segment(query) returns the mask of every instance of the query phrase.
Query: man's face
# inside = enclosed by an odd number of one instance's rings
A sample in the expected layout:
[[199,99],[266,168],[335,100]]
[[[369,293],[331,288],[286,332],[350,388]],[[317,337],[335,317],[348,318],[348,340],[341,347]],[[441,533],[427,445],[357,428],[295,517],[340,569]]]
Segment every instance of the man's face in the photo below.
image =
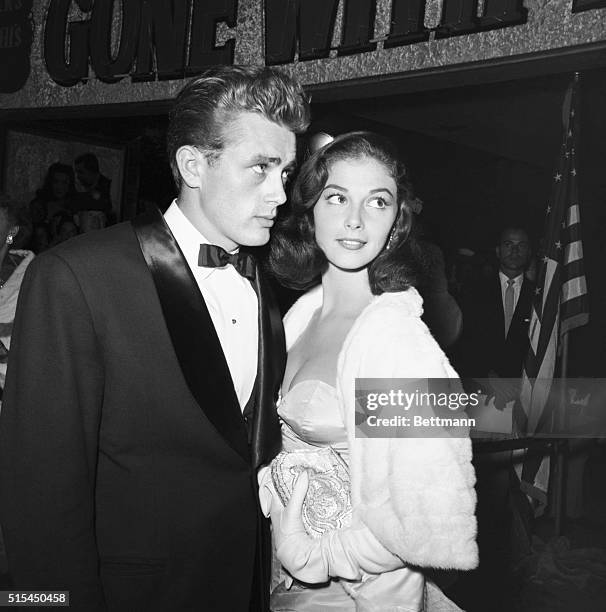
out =
[[231,251],[238,246],[259,246],[268,242],[278,207],[286,201],[285,185],[294,167],[296,150],[295,135],[287,128],[275,123],[256,113],[240,113],[224,129],[226,144],[217,160],[202,159],[201,184],[198,191],[199,205],[199,227],[210,242]]
[[99,174],[88,169],[82,164],[75,164],[75,173],[79,183],[87,190],[94,186],[96,182]]
[[496,249],[496,253],[500,264],[501,271],[511,277],[516,276],[523,273],[527,266],[529,261],[531,251],[528,236],[524,230],[511,228],[513,229],[507,229],[502,233],[500,242]]

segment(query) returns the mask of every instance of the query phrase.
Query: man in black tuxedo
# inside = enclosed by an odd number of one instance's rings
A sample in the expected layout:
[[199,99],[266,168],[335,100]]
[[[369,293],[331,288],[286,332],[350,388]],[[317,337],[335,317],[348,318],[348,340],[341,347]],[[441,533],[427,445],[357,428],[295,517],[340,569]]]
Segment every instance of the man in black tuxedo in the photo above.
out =
[[285,184],[295,162],[295,134],[305,131],[309,121],[309,106],[298,83],[271,68],[216,67],[188,84],[176,98],[167,131],[168,154],[180,194],[163,216],[157,210],[137,220],[81,236],[36,258],[22,286],[0,425],[0,521],[5,531],[10,571],[17,589],[71,590],[71,610],[126,612],[180,610],[229,611],[267,610],[269,545],[267,526],[258,511],[256,468],[272,459],[280,448],[279,424],[274,404],[283,373],[285,355],[282,324],[263,275],[252,257],[238,248],[266,244],[278,207],[286,201]]

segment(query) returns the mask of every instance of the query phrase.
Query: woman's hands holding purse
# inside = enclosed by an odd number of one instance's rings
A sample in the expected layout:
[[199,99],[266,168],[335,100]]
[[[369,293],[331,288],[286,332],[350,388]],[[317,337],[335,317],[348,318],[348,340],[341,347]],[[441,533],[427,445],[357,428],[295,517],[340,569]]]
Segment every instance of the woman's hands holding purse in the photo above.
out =
[[403,566],[403,562],[382,546],[366,526],[353,527],[327,531],[319,538],[313,538],[307,534],[301,518],[303,505],[309,484],[309,474],[304,470],[296,481],[289,501],[285,509],[276,498],[271,507],[271,517],[277,557],[288,572],[299,581],[309,583],[326,583],[332,576],[351,580],[361,579],[363,572],[376,574],[394,570]]

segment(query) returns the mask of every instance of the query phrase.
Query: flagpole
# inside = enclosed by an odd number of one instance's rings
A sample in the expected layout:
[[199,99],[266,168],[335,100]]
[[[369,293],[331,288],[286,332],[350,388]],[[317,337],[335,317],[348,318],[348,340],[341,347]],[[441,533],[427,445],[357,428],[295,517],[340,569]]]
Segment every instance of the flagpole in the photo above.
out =
[[[566,479],[566,470],[567,438],[562,438],[558,437],[555,444],[556,460],[556,465],[554,489],[555,521],[555,536],[562,536],[566,511],[566,497],[565,493]],[[556,433],[561,436],[567,431],[567,384],[569,349],[569,333],[565,332],[561,339],[562,345],[560,377],[561,375],[558,408],[556,420]]]
[[[556,432],[558,436],[556,443],[556,468],[554,488],[555,522],[554,528],[557,536],[562,535],[566,516],[566,475],[568,444],[568,438],[564,437],[568,429],[568,385],[567,381],[569,360],[569,330],[568,321],[564,330],[561,334],[560,391],[556,421]],[[575,71],[573,78],[574,87],[578,86],[580,78],[579,72]],[[578,148],[579,138],[578,130],[576,131],[574,148]],[[572,98],[569,102],[572,106]],[[567,114],[571,111],[569,107]],[[568,127],[572,129],[569,122]],[[562,326],[562,320],[559,325]]]

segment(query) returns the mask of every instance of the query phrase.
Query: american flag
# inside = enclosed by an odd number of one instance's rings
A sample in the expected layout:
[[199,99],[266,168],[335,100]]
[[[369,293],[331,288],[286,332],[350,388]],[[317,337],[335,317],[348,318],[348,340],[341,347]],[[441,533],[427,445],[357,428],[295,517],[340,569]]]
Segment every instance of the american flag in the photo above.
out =
[[[529,330],[530,348],[524,366],[520,399],[515,420],[519,434],[532,435],[543,429],[545,407],[554,375],[559,339],[569,331],[588,322],[588,296],[583,264],[578,186],[577,148],[578,122],[577,101],[578,73],[574,78],[566,93],[563,106],[563,136],[561,150],[553,180],[552,193],[546,209],[544,240],[540,253],[536,288],[532,308]],[[521,477],[531,488],[535,485],[546,489],[546,483],[535,482],[535,478],[545,481],[546,476],[543,468],[543,478],[537,478],[537,466],[525,465]]]

